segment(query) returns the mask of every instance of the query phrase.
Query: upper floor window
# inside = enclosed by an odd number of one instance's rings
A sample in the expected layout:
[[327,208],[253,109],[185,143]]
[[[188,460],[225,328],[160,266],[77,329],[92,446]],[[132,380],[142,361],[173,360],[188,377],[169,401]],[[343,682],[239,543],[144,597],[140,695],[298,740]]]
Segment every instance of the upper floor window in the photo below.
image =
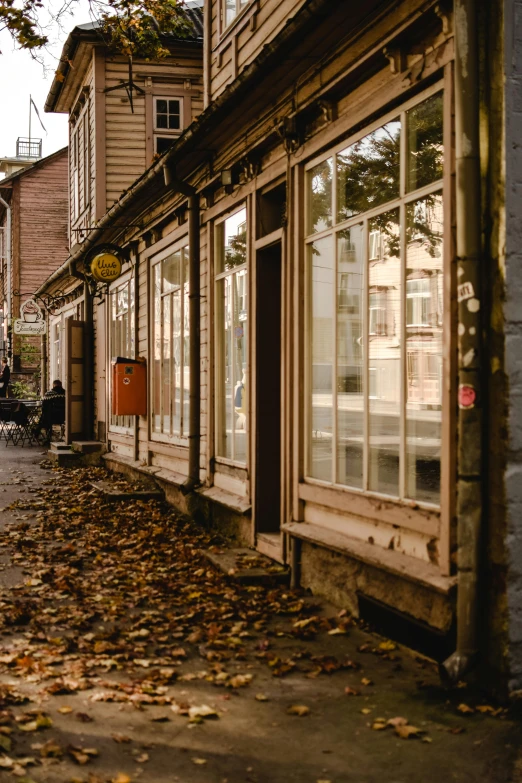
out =
[[250,1],[251,0],[222,0],[223,4],[223,12],[224,28],[228,27]]
[[90,150],[89,127],[89,116],[87,106],[81,114],[71,133],[70,158],[71,196],[71,217],[74,222],[87,207],[90,201],[90,187],[91,183],[90,172]]
[[183,102],[181,98],[161,97],[154,97],[154,116],[153,120],[154,130],[154,151],[160,154],[164,152],[181,132],[183,128]]

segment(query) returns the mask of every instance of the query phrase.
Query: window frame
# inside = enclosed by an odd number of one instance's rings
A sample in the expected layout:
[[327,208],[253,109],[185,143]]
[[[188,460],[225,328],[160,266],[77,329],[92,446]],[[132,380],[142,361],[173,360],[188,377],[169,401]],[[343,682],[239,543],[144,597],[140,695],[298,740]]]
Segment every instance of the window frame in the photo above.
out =
[[[70,160],[70,202],[71,224],[75,223],[90,206],[91,198],[90,136],[89,107],[88,99],[70,128],[70,147],[71,151]],[[83,184],[80,188],[80,176],[83,168]]]
[[[185,402],[184,387],[181,385],[180,402],[181,415],[180,420],[180,433],[172,432],[172,407],[169,413],[169,422],[170,432],[158,431],[155,426],[155,420],[156,412],[154,407],[156,390],[155,367],[155,328],[154,324],[155,306],[154,268],[162,263],[173,254],[184,251],[188,254],[189,242],[188,234],[185,234],[174,243],[158,253],[149,258],[150,302],[149,312],[150,316],[149,328],[150,340],[150,371],[149,375],[150,423],[150,429],[149,436],[151,441],[188,447],[189,435],[189,423],[184,421],[183,411]],[[180,318],[183,329],[183,334],[181,339],[183,359],[182,367],[185,367],[185,352],[184,345],[186,338],[190,339],[190,332],[185,335],[184,324],[188,317],[189,312],[185,313],[185,298],[182,285],[180,299]],[[159,415],[163,422],[162,395],[161,387],[163,380],[163,350],[161,350],[160,363],[160,410]],[[160,293],[160,300],[169,297],[172,307],[172,295],[174,291]],[[172,347],[173,337],[171,332],[170,339],[170,353],[169,362],[172,357]],[[172,392],[172,371],[170,377],[170,388]],[[185,283],[189,287],[189,274]],[[190,287],[186,295],[190,296]]]
[[253,0],[246,0],[246,3],[241,0],[235,0],[236,9],[233,17],[227,24],[227,13],[226,4],[227,0],[220,0],[220,24],[221,36],[225,35],[240,18],[246,10],[251,4]]
[[[185,120],[185,116],[184,96],[180,95],[169,95],[161,94],[152,94],[152,123],[153,145],[153,154],[157,154],[157,140],[160,138],[169,139],[171,143],[183,133]],[[177,101],[179,108],[179,129],[157,128],[157,104],[158,100]],[[169,116],[169,112],[167,112],[167,117]]]
[[[214,462],[244,470],[249,468],[250,460],[250,453],[251,437],[249,393],[247,388],[245,402],[247,410],[245,417],[246,451],[244,463],[235,459],[235,411],[231,412],[233,424],[231,432],[232,458],[218,454],[219,420],[222,414],[218,393],[218,384],[220,376],[219,360],[224,350],[218,343],[219,337],[221,333],[217,321],[218,286],[221,280],[234,277],[239,272],[246,272],[244,296],[246,296],[246,322],[249,328],[246,355],[246,370],[247,378],[251,378],[250,356],[251,348],[251,321],[250,262],[251,258],[250,249],[250,236],[251,232],[249,202],[245,200],[217,218],[213,222],[213,300],[214,305],[213,310],[214,333],[213,338],[214,362],[213,392],[214,398]],[[217,260],[222,249],[217,245],[226,221],[245,209],[246,239],[246,262],[231,269],[217,272]],[[232,403],[234,392],[234,384],[232,390]]]
[[[109,403],[108,418],[108,432],[126,435],[133,435],[134,416],[115,416],[112,412],[112,360],[115,355],[113,351],[113,296],[117,296],[124,287],[128,287],[130,296],[130,288],[134,288],[132,304],[127,307],[128,319],[128,339],[134,346],[133,355],[125,358],[137,359],[137,339],[135,318],[136,310],[136,282],[133,270],[130,269],[115,281],[109,289],[107,297],[108,301],[109,317],[108,339],[109,389],[108,399]],[[129,421],[117,423],[117,419],[123,419]]]
[[[391,505],[414,506],[429,512],[442,513],[447,506],[454,480],[443,468],[443,460],[447,458],[447,439],[444,434],[445,420],[450,414],[450,393],[443,390],[441,402],[441,476],[440,503],[434,504],[424,500],[410,499],[405,494],[406,484],[405,467],[400,468],[399,497],[368,489],[368,459],[363,459],[363,489],[337,482],[337,390],[335,380],[332,384],[332,481],[327,481],[310,475],[311,434],[312,422],[311,288],[308,271],[309,247],[315,242],[332,236],[337,270],[338,248],[335,238],[341,231],[363,224],[368,227],[372,218],[400,208],[401,266],[405,264],[405,226],[407,205],[427,196],[440,193],[443,200],[443,232],[441,247],[443,256],[442,275],[445,282],[449,272],[448,241],[446,236],[449,226],[448,216],[451,212],[451,181],[447,172],[451,170],[452,158],[446,126],[451,121],[446,96],[450,91],[449,80],[441,79],[411,98],[399,104],[397,108],[387,112],[371,123],[362,126],[358,132],[341,140],[303,164],[303,203],[305,218],[303,241],[305,262],[304,291],[305,310],[304,331],[305,336],[303,349],[305,386],[303,426],[300,431],[303,449],[303,483],[364,498],[382,500]],[[405,113],[438,93],[442,93],[444,168],[441,178],[410,192],[406,189],[406,165],[401,165],[400,188],[398,197],[344,220],[337,220],[337,178],[334,165],[332,169],[332,193],[331,224],[325,229],[315,232],[307,225],[310,206],[308,183],[308,172],[367,136],[393,120],[399,118],[403,121],[400,145],[401,160],[407,155],[407,135],[404,131]],[[406,284],[401,295],[401,307],[404,313],[398,335],[402,341],[400,405],[401,412],[401,448],[404,454],[407,390],[406,368],[407,364],[406,289]],[[362,325],[363,335],[369,334],[369,304],[368,265],[379,261],[380,254],[370,260],[370,233],[367,227],[364,242],[364,282],[361,306],[363,312]],[[442,377],[447,379],[451,350],[445,350],[446,341],[453,341],[453,333],[447,334],[449,300],[446,281],[443,285],[445,302],[442,318],[443,340]],[[363,360],[363,375],[368,391],[368,399],[378,399],[370,393],[371,358],[365,353]],[[336,347],[338,339],[337,305],[335,301],[332,311],[333,325],[333,342]],[[364,414],[365,422],[364,441],[369,442],[367,406]],[[333,293],[337,298],[337,283]],[[337,367],[337,357],[331,371]]]

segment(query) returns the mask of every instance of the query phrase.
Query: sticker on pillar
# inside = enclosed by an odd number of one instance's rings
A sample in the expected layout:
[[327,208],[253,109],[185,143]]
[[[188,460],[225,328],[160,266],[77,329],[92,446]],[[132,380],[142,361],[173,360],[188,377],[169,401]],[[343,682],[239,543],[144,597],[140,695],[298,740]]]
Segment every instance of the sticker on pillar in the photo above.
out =
[[465,282],[457,286],[457,295],[458,303],[472,298],[475,294],[473,286],[471,282]]
[[129,385],[131,381],[130,382],[130,378],[126,377],[124,377],[122,382],[123,382],[124,385]]
[[458,400],[459,408],[464,409],[470,409],[475,406],[476,398],[476,392],[473,386],[464,384],[460,384],[458,391]]

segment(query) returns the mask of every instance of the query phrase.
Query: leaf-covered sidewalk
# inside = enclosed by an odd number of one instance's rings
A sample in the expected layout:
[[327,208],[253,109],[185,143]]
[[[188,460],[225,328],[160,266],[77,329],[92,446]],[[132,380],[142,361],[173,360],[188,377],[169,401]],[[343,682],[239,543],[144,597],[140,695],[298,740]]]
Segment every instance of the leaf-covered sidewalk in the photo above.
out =
[[101,469],[51,470],[40,467],[37,452],[18,453],[17,461],[1,461],[0,483],[8,502],[0,517],[0,779],[47,783],[131,783],[244,783],[357,783],[437,781],[441,780],[510,782],[521,735],[516,717],[461,688],[449,693],[439,686],[435,665],[365,630],[348,615],[304,594],[279,587],[241,587],[213,569],[199,551],[223,543],[155,501],[107,504],[90,485],[106,475]]

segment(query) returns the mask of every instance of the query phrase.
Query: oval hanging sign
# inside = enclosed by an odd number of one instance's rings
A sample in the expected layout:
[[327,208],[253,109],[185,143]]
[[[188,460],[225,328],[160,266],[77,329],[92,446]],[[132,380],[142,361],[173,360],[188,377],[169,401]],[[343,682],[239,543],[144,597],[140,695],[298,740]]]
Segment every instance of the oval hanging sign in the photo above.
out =
[[121,274],[122,266],[120,259],[114,253],[108,252],[103,252],[98,254],[92,259],[90,267],[93,277],[98,281],[104,283],[110,283],[117,279]]

